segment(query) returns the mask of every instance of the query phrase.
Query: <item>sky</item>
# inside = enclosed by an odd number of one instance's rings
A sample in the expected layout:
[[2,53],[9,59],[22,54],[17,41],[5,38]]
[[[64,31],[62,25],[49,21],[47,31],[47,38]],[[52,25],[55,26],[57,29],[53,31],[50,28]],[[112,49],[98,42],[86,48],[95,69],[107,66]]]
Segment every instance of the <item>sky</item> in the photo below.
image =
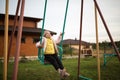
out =
[[[119,41],[120,39],[120,0],[96,0],[98,4],[106,22],[109,30],[111,34],[114,41]],[[53,31],[57,33],[58,34],[53,36],[55,39],[62,31],[64,19],[64,17],[66,5],[67,0],[48,0],[47,7],[45,25],[45,29]],[[79,39],[80,27],[80,18],[81,4],[81,0],[69,0],[68,14],[67,15],[65,31],[64,39]],[[95,42],[96,40],[95,24],[94,9],[94,4],[93,0],[84,0],[83,17],[83,23],[82,36],[82,40],[84,41],[91,42]],[[24,16],[30,17],[43,18],[44,6],[45,0],[25,0],[25,7]],[[99,42],[107,41],[110,41],[104,26],[98,13],[98,30],[99,38],[98,36]],[[17,2],[17,0],[9,0],[9,14],[10,14],[14,15],[16,10]],[[5,13],[5,0],[0,0],[0,13]],[[42,24],[42,21],[38,23],[38,28],[41,28]]]

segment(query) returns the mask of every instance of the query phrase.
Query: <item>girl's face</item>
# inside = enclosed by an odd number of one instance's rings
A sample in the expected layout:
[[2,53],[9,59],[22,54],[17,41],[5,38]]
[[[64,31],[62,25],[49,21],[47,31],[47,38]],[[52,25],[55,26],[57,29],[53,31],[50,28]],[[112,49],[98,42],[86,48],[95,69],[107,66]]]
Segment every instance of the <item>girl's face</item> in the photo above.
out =
[[51,35],[49,31],[48,30],[45,34],[46,39],[47,38],[51,38]]

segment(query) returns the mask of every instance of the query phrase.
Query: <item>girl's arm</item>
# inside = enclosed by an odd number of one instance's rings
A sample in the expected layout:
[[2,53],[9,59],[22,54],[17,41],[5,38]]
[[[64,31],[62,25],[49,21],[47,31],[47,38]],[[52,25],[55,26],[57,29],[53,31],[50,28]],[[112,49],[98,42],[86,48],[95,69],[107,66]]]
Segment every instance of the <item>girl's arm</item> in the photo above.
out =
[[61,42],[63,33],[60,33],[60,34],[55,42],[57,43],[55,44],[59,44]]
[[39,48],[43,48],[44,46],[44,40],[43,38],[42,43],[40,43],[40,41],[36,43],[36,47]]
[[42,48],[42,45],[40,43],[40,41],[36,43],[36,47],[38,48]]

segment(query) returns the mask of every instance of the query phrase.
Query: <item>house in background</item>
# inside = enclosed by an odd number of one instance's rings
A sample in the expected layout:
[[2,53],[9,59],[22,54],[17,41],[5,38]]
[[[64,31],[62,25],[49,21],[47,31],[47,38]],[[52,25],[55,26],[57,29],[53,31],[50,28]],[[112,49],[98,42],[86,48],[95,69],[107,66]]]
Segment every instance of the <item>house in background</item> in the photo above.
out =
[[[93,52],[92,45],[90,43],[83,41],[82,40],[81,50],[82,52],[81,53],[86,56],[92,56]],[[63,41],[63,45],[68,45],[72,48],[78,50],[79,50],[79,40],[75,39],[67,39]]]
[[[29,17],[24,17],[23,26],[22,36],[20,50],[20,56],[37,56],[38,54],[38,50],[35,45],[36,42],[40,40],[39,39],[41,34],[41,28],[37,28],[38,22],[39,22],[43,19],[39,18]],[[5,14],[0,14],[0,57],[3,57],[4,51],[4,24],[5,24],[4,22],[5,18]],[[9,32],[8,38],[8,42],[10,39],[10,38],[12,31],[14,22],[14,18],[15,16],[13,15],[9,15],[9,25],[8,34]],[[11,50],[12,48],[10,56],[13,57],[15,53],[16,45],[16,41],[18,28],[16,28],[15,33],[13,40],[12,46]],[[54,32],[50,31],[52,35],[57,34]],[[18,23],[18,21],[16,22]],[[18,24],[16,25],[18,26]]]

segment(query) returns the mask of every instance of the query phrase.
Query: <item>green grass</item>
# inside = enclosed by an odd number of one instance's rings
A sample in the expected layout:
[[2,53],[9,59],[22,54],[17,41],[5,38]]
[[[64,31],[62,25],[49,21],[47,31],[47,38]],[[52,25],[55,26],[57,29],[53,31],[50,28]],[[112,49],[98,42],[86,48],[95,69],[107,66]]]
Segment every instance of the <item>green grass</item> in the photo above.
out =
[[[18,80],[60,80],[59,74],[56,72],[52,65],[43,65],[38,62],[40,61],[29,61],[25,63],[19,63],[18,74]],[[101,80],[120,80],[120,63],[117,58],[112,58],[108,63],[106,67],[103,67],[103,61],[101,58]],[[93,80],[97,80],[97,59],[95,58],[83,58],[85,59],[81,59],[80,72],[81,75],[89,78]],[[64,80],[77,80],[77,63],[78,63],[77,59],[63,59],[63,63],[68,72],[72,75]],[[8,72],[8,80],[11,80],[13,71],[13,63],[9,63]],[[3,80],[3,64],[4,63],[0,62],[0,80]]]

